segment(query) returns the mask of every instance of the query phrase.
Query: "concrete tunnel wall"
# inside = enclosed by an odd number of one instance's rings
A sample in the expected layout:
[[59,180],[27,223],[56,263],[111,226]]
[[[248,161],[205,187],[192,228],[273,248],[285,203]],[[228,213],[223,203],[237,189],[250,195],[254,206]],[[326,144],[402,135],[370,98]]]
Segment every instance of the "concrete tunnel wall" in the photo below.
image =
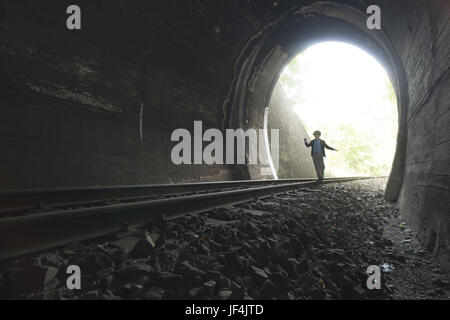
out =
[[[386,194],[387,199],[399,201],[401,212],[419,232],[420,240],[439,257],[443,265],[450,267],[449,174],[449,111],[450,2],[443,0],[414,1],[406,0],[277,1],[253,0],[242,2],[227,0],[204,3],[200,1],[93,1],[81,0],[77,3],[82,9],[82,30],[74,32],[65,28],[67,1],[15,1],[1,0],[0,5],[0,141],[2,153],[0,171],[2,189],[63,186],[107,185],[249,178],[258,178],[256,169],[219,165],[174,166],[170,160],[170,135],[175,128],[192,129],[194,120],[202,120],[205,128],[262,128],[263,111],[269,104],[280,70],[297,53],[316,41],[329,39],[346,41],[360,46],[382,62],[392,79],[399,103],[399,130],[396,155]],[[380,5],[382,12],[382,31],[372,31],[365,28],[366,8],[372,4]],[[288,126],[289,121],[280,121],[288,131],[301,132]],[[271,117],[283,119],[281,113],[272,112]]]
[[288,102],[284,92],[280,84],[277,84],[274,89],[269,102],[268,130],[279,129],[279,166],[277,173],[279,179],[285,179],[301,177],[304,178],[317,178],[311,157],[310,150],[305,147],[303,142],[303,138],[310,137],[311,133],[306,132],[300,120]]
[[[238,55],[238,49],[254,31],[250,27],[245,34],[235,34],[243,21],[236,21],[236,25],[217,33],[207,20],[199,20],[200,3],[196,6],[185,2],[162,2],[149,5],[142,1],[111,3],[107,1],[81,1],[83,28],[78,32],[68,31],[65,26],[67,1],[42,1],[38,3],[27,1],[2,1],[1,6],[1,48],[2,74],[0,90],[2,99],[1,119],[2,159],[0,189],[159,183],[240,179],[250,178],[247,173],[240,174],[239,167],[216,165],[199,165],[179,166],[173,165],[170,157],[172,147],[177,143],[171,142],[171,133],[178,128],[186,128],[192,132],[194,120],[203,120],[203,129],[222,128],[223,113],[222,106],[228,90],[232,72],[233,61]],[[220,20],[220,8],[206,8]],[[288,177],[302,176],[294,167]],[[280,131],[284,137],[284,130],[292,130],[286,124]]]

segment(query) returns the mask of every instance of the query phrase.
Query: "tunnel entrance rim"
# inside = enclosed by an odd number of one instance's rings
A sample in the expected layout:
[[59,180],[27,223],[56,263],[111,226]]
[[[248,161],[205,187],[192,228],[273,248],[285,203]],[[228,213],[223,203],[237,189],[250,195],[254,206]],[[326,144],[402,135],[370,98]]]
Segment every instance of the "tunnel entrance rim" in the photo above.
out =
[[[369,30],[366,25],[367,16],[353,7],[329,2],[316,2],[312,5],[300,8],[293,8],[288,14],[269,24],[253,37],[249,41],[242,51],[238,60],[235,65],[234,78],[223,107],[223,128],[262,128],[264,121],[264,110],[269,104],[272,93],[284,67],[298,54],[309,47],[317,43],[327,41],[336,41],[352,44],[363,50],[375,58],[385,69],[390,79],[396,93],[398,109],[398,129],[396,150],[391,171],[385,192],[385,200],[396,201],[400,193],[404,176],[406,157],[407,134],[408,88],[404,69],[396,52],[393,48],[391,41],[382,30]],[[258,171],[246,167],[237,174],[239,179],[259,179]]]

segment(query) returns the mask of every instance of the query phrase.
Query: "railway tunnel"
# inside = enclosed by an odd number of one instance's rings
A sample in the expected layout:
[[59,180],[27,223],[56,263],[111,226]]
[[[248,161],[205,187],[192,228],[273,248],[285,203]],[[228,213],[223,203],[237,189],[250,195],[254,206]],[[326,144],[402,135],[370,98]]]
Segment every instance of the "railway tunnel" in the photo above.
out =
[[[303,137],[306,131],[293,117],[276,85],[284,66],[300,52],[317,42],[331,40],[354,44],[376,58],[387,71],[396,92],[399,118],[396,153],[384,196],[386,200],[398,203],[401,214],[416,231],[420,242],[438,257],[442,267],[448,271],[450,243],[449,192],[449,51],[450,5],[446,0],[414,1],[372,1],[358,0],[324,1],[148,1],[77,1],[82,13],[82,29],[69,31],[66,26],[68,1],[5,1],[0,2],[0,46],[2,77],[0,81],[2,165],[0,189],[39,189],[63,187],[86,187],[266,179],[260,165],[200,164],[175,166],[170,157],[174,143],[171,138],[173,131],[182,127],[193,132],[194,121],[202,121],[203,128],[236,129],[263,128],[267,107],[271,123],[280,123],[280,148],[288,151],[280,156],[280,178],[310,178],[315,176],[308,151],[299,144],[297,135]],[[381,8],[381,30],[367,29],[367,6],[376,4]],[[302,161],[289,161],[293,156]]]

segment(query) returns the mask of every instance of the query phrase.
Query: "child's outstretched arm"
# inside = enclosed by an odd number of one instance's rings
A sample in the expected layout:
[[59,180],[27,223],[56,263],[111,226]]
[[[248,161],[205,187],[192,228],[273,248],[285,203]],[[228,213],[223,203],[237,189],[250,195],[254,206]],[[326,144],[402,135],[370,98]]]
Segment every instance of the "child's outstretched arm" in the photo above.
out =
[[339,151],[329,146],[324,142],[324,147],[330,150],[337,151]]
[[307,138],[304,138],[304,142],[305,146],[309,148],[311,145],[311,143],[308,143],[306,139]]

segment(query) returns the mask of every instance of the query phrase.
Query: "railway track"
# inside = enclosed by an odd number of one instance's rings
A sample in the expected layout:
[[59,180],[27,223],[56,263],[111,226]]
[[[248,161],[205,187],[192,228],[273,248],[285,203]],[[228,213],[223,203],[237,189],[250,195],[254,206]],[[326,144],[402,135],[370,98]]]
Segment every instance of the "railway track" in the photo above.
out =
[[260,185],[274,185],[290,183],[315,181],[315,179],[303,178],[297,179],[265,180],[253,180],[233,181],[211,182],[167,184],[133,185],[101,187],[71,188],[40,189],[18,190],[8,190],[0,191],[0,215],[5,213],[22,212],[37,210],[44,208],[66,207],[71,206],[100,204],[112,201],[133,201],[155,197],[163,197],[178,196],[182,194],[191,194],[195,193],[216,191],[230,189],[254,187]]
[[[72,242],[85,240],[121,230],[124,226],[131,227],[142,225],[153,221],[174,219],[184,215],[204,212],[212,209],[251,201],[318,184],[315,179],[285,179],[281,180],[264,180],[192,183],[165,185],[150,185],[107,187],[49,189],[41,190],[13,190],[0,192],[0,260],[11,259],[26,254],[61,246]],[[322,183],[332,183],[377,178],[377,177],[326,178]]]

